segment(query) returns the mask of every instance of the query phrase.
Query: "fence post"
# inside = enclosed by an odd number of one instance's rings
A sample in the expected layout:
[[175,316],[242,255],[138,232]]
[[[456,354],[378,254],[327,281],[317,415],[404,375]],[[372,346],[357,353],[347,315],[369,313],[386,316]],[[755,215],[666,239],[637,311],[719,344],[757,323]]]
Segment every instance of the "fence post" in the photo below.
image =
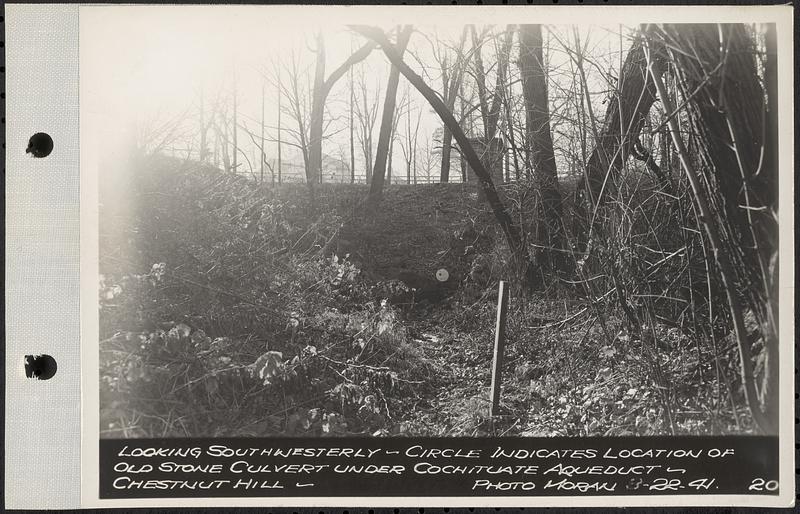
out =
[[499,408],[500,393],[502,384],[502,369],[506,337],[505,333],[508,303],[509,298],[507,285],[505,281],[500,281],[499,286],[498,303],[494,346],[492,379],[491,386],[491,401],[489,415],[492,417],[498,414]]

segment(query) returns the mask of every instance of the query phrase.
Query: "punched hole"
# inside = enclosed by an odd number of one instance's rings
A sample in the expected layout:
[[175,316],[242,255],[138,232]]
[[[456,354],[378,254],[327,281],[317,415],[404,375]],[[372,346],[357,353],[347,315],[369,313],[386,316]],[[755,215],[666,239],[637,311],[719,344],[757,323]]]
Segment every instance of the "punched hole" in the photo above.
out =
[[52,138],[46,133],[39,132],[30,137],[26,152],[37,158],[47,157],[52,152],[54,144]]
[[55,359],[48,355],[25,355],[25,373],[27,377],[39,380],[48,380],[54,376],[57,370],[57,365]]

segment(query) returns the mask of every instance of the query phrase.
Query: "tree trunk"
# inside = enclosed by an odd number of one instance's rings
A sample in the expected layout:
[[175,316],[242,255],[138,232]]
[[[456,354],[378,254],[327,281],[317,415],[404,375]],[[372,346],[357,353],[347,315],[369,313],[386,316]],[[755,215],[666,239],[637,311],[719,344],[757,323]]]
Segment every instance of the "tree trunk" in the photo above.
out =
[[[769,305],[767,280],[769,263],[777,249],[777,151],[774,117],[777,113],[764,103],[765,95],[759,81],[753,44],[745,26],[737,25],[703,25],[691,31],[679,26],[665,25],[664,32],[670,37],[675,37],[683,49],[693,48],[692,57],[680,55],[675,51],[669,52],[676,65],[676,72],[687,91],[694,92],[688,106],[692,126],[702,143],[697,150],[711,168],[707,176],[721,196],[721,219],[729,236],[732,249],[738,251],[748,283],[747,292],[758,292],[750,299],[753,307]],[[769,61],[769,49],[765,76],[768,97],[775,103],[775,92],[770,83],[774,81],[774,64]]]
[[[652,82],[647,79],[647,64],[641,38],[637,38],[626,56],[618,82],[618,87],[615,98],[608,101],[603,125],[594,149],[588,160],[586,171],[587,181],[587,196],[591,203],[591,211],[598,205],[602,205],[607,198],[607,193],[616,175],[621,169],[636,141],[656,97],[656,91]],[[662,61],[663,57],[662,51],[654,51],[652,58]]]
[[515,174],[515,180],[520,182],[521,176],[520,169],[521,169],[519,161],[518,149],[514,132],[513,125],[513,119],[511,116],[510,107],[507,114],[509,127],[508,126],[507,136],[511,151],[511,154],[513,158]]
[[[777,186],[778,168],[778,102],[777,43],[776,28],[774,23],[769,23],[766,29],[766,49],[764,77],[767,96],[767,103],[765,114],[764,168],[772,176],[773,186],[772,208],[777,214],[778,206],[778,196],[774,192],[774,186]],[[761,389],[761,401],[768,419],[777,420],[779,412],[779,370],[778,360],[779,356],[778,321],[777,297],[779,284],[777,242],[771,258],[766,294],[767,310],[771,315],[771,323],[773,327],[766,346],[765,369]]]
[[[354,135],[354,109],[355,107],[353,73],[353,67],[351,66],[349,70],[349,132],[350,154],[350,183],[354,185],[355,179],[355,158]],[[352,37],[351,39],[351,54],[352,52]]]
[[388,153],[387,157],[386,178],[386,182],[385,180],[386,185],[391,185],[392,181],[392,163],[393,153],[394,137],[393,133],[390,137]]
[[238,141],[237,137],[238,129],[238,119],[237,113],[238,109],[237,100],[237,92],[236,75],[234,71],[233,84],[233,136],[232,134],[233,144],[232,166],[234,174],[238,172],[238,166],[237,162],[238,158]]
[[[449,182],[449,176],[451,165],[451,161],[452,139],[453,135],[450,129],[447,126],[443,127],[442,140],[441,162],[440,177],[440,182],[445,183]],[[445,107],[452,113],[452,106],[449,105]]]
[[366,58],[374,48],[373,44],[368,44],[362,47],[352,55],[325,79],[325,58],[324,41],[321,33],[317,34],[317,57],[312,98],[312,106],[309,124],[309,147],[308,164],[306,168],[306,177],[313,200],[314,194],[314,185],[322,175],[322,149],[324,108],[327,97],[334,84],[348,71],[350,67]]
[[[502,109],[505,119],[506,147],[510,149],[513,158],[515,174],[515,180],[520,181],[520,168],[517,147],[514,132],[514,122],[511,110],[510,86],[507,80],[507,69],[510,51],[513,41],[513,30],[510,24],[507,29],[504,45],[504,54],[501,54],[501,58],[498,68],[498,72],[496,92],[496,106],[489,113],[495,113],[495,130],[499,123],[499,119]],[[492,116],[487,121],[487,127],[490,127]],[[510,169],[508,173],[510,175]]]
[[408,152],[405,156],[406,162],[406,184],[409,185],[411,184],[411,163],[414,158],[413,151],[413,147],[411,137],[411,116],[410,103],[406,114],[406,144],[408,148]]
[[365,26],[351,26],[351,28],[377,43],[390,61],[426,99],[452,133],[464,153],[468,163],[478,178],[478,182],[492,210],[496,220],[503,231],[511,251],[512,256],[519,271],[523,275],[525,284],[530,285],[533,270],[527,249],[520,229],[513,221],[497,192],[490,176],[453,115],[438,95],[405,63],[397,50],[379,28]]
[[213,158],[214,167],[218,167],[219,165],[219,136],[218,132],[215,131],[214,145]]
[[278,67],[278,102],[277,125],[277,181],[279,185],[282,183],[282,142],[281,140],[282,136],[281,115],[282,91],[281,82],[280,67]]
[[535,261],[540,267],[562,270],[567,261],[559,252],[553,260],[549,247],[557,252],[563,249],[562,211],[561,206],[562,200],[558,185],[558,179],[550,126],[546,71],[543,66],[542,35],[541,25],[519,25],[520,51],[519,62],[525,106],[527,130],[526,145],[526,152],[529,153],[533,176],[540,198],[538,213],[539,218],[536,223],[536,241],[540,248],[535,255]]
[[[463,87],[463,83],[460,89],[460,99],[459,103],[460,109],[460,119],[463,127],[466,117],[467,113],[466,102],[464,96]],[[468,182],[468,176],[466,162],[463,152],[460,152],[460,168],[462,180],[462,184]],[[470,136],[473,134],[468,130],[466,135]]]
[[231,167],[230,156],[228,147],[229,143],[228,124],[227,114],[226,112],[221,121],[223,130],[221,145],[223,165],[225,172],[227,173],[231,172]]
[[[473,53],[475,68],[475,76],[478,93],[479,106],[483,125],[484,153],[484,164],[493,173],[499,163],[500,167],[499,178],[501,182],[505,179],[502,163],[502,157],[497,155],[494,150],[496,147],[494,141],[497,133],[500,116],[501,102],[501,92],[505,86],[506,74],[513,37],[513,26],[509,25],[506,29],[504,40],[501,48],[497,48],[497,69],[496,82],[490,103],[489,95],[486,85],[486,79],[481,50],[481,41],[473,25],[471,28],[473,45]],[[500,162],[495,161],[499,158]]]
[[199,157],[199,161],[202,163],[206,161],[207,155],[207,127],[205,122],[204,101],[204,92],[201,87],[200,94],[200,121],[201,135]]
[[505,81],[510,52],[513,41],[513,26],[509,25],[506,29],[502,47],[498,49],[496,83],[490,102],[485,80],[486,75],[483,64],[480,42],[474,26],[471,28],[473,41],[476,81],[485,138],[489,141],[495,137],[500,117],[501,105],[501,92],[505,86]]
[[309,149],[308,162],[306,168],[306,180],[313,203],[315,197],[315,185],[322,172],[322,146],[323,116],[325,99],[323,95],[325,72],[325,55],[324,40],[321,32],[318,32],[316,38],[316,60],[312,94],[312,106],[309,121],[309,138],[308,143]]
[[[382,196],[388,156],[390,149],[390,141],[393,124],[397,90],[400,72],[396,67],[392,65],[386,90],[374,166],[368,200],[371,204],[376,204]],[[408,44],[413,29],[409,24],[402,28],[398,27],[396,47],[401,59]]]
[[[749,406],[755,420],[764,431],[772,432],[777,424],[778,379],[776,366],[778,347],[776,317],[773,311],[770,264],[777,255],[777,192],[778,176],[773,117],[776,113],[764,105],[765,95],[759,80],[754,45],[744,23],[685,27],[680,25],[664,25],[661,30],[669,44],[667,48],[687,101],[687,114],[697,141],[695,153],[706,178],[700,184],[700,194],[713,200],[714,210],[704,215],[702,221],[720,234],[714,255],[723,277],[729,297],[729,305],[740,350],[741,369]],[[767,358],[759,405],[747,381],[752,381],[749,337],[740,318],[739,297],[743,298],[759,321]],[[775,77],[769,53],[775,51],[768,34],[767,62],[765,68],[768,101],[774,101],[774,89],[770,83]]]
[[[260,184],[264,184],[264,177],[265,155],[264,146],[265,138],[264,140],[265,118],[265,85],[266,84],[262,83],[262,89],[261,94],[262,98],[261,107],[261,116],[260,149]],[[274,184],[274,175],[273,177],[273,186]]]
[[372,137],[371,133],[365,133],[362,148],[365,161],[365,170],[366,184],[370,185],[372,181]]
[[[580,53],[576,61],[587,101],[589,123],[595,133],[595,146],[586,163],[585,174],[585,187],[575,190],[575,221],[576,250],[584,255],[583,262],[590,255],[592,232],[598,230],[598,224],[594,223],[596,214],[609,197],[619,173],[632,151],[656,97],[656,90],[652,81],[648,79],[647,60],[645,55],[642,36],[635,39],[623,63],[614,97],[608,99],[604,122],[600,129],[596,126],[589,98]],[[654,68],[663,74],[664,53],[662,46],[653,46],[651,58],[659,65]]]
[[[462,82],[464,69],[463,62],[463,50],[468,28],[466,25],[462,31],[459,45],[457,51],[456,61],[453,68],[451,76],[448,76],[446,59],[441,65],[443,76],[443,96],[446,109],[452,114],[454,111],[456,97]],[[442,157],[440,175],[440,182],[445,183],[449,182],[449,177],[451,165],[450,159],[452,147],[453,132],[446,124],[443,126],[442,143]]]

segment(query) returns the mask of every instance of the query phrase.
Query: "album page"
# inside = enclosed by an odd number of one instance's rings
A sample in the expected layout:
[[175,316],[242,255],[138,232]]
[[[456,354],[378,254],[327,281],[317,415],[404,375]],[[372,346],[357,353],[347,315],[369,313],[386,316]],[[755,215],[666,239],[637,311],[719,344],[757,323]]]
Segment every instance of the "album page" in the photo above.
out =
[[[58,85],[81,116],[70,119],[72,139],[32,137],[46,122],[11,138],[9,162],[41,167],[73,150],[70,214],[79,226],[71,302],[46,304],[72,344],[29,350],[23,337],[9,345],[7,376],[21,375],[7,393],[34,396],[60,380],[71,380],[79,403],[69,422],[30,432],[52,446],[66,440],[76,475],[70,501],[81,507],[270,506],[316,507],[789,506],[794,503],[794,312],[792,8],[788,6],[645,7],[469,6],[62,6],[72,23],[53,26],[74,37],[70,80]],[[18,506],[36,505],[22,485],[52,458],[32,449],[23,424],[8,425],[10,500]],[[48,41],[29,32],[46,7],[11,6],[8,11],[10,87],[29,86],[14,63]],[[9,238],[59,245],[56,211],[34,238],[20,213],[36,203],[15,204],[16,186],[32,195],[40,185],[22,169],[9,168]],[[31,338],[31,322],[13,302],[35,274],[22,249],[9,252],[8,332]],[[43,354],[60,361],[52,377],[41,370]]]

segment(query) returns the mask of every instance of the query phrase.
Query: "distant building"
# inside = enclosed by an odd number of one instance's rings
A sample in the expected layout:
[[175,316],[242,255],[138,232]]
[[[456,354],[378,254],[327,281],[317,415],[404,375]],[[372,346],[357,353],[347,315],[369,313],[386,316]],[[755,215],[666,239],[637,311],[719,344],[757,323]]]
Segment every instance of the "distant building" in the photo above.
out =
[[[322,183],[350,183],[350,174],[349,165],[340,159],[324,154],[322,168]],[[306,178],[306,171],[302,153],[298,152],[292,152],[284,157],[281,164],[282,177],[284,182],[305,182]]]
[[324,154],[323,157],[323,166],[322,164],[323,176],[322,181],[328,183],[350,183],[351,177],[349,164],[340,159]]
[[[473,148],[480,158],[482,163],[489,173],[492,179],[495,184],[500,184],[505,182],[503,167],[503,162],[505,147],[502,139],[498,137],[493,138],[488,144],[484,138],[479,137],[469,139]],[[475,174],[467,162],[467,181],[475,181]]]

